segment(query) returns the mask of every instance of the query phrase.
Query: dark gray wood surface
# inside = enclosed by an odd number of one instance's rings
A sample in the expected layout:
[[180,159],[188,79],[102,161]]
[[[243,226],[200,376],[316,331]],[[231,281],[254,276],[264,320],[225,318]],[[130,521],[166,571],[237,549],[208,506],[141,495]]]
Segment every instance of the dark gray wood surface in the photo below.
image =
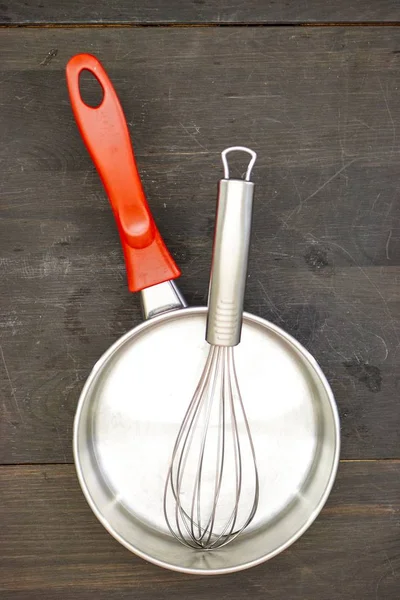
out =
[[69,23],[157,24],[170,23],[233,24],[237,23],[256,24],[306,23],[388,22],[399,21],[400,9],[398,0],[336,0],[329,2],[322,0],[222,0],[164,0],[88,0],[9,0],[0,4],[0,24]]
[[305,535],[286,551],[268,563],[241,573],[216,577],[186,576],[156,567],[134,556],[116,542],[97,521],[82,497],[72,465],[9,467],[0,468],[0,515],[2,526],[0,541],[0,588],[3,600],[25,600],[29,599],[98,600],[165,600],[180,597],[190,600],[207,600],[217,598],[264,600],[282,598],[305,600],[394,600],[398,598],[400,565],[399,542],[400,518],[400,461],[350,462],[341,464],[336,485],[324,510]]
[[[293,600],[398,600],[400,585],[399,393],[400,279],[399,137],[400,31],[399,27],[76,27],[3,28],[0,37],[0,401],[0,596],[6,600],[28,600],[62,598],[108,600],[190,598],[289,598]],[[291,548],[267,564],[233,576],[217,578],[186,577],[150,566],[118,545],[97,522],[81,495],[72,464],[71,431],[77,399],[92,365],[114,340],[141,320],[138,299],[127,292],[123,262],[112,214],[96,173],[76,129],[66,91],[64,69],[69,56],[86,50],[99,56],[109,73],[124,106],[146,192],[160,229],[183,272],[180,284],[190,304],[206,304],[217,180],[221,177],[220,151],[229,144],[246,143],[258,152],[254,230],[246,309],[273,321],[294,335],[316,356],[334,389],[341,417],[343,442],[338,479],[326,508],[308,532]],[[212,3],[140,3],[53,3],[15,2],[0,6],[0,23],[122,22],[269,21],[395,21],[397,2],[287,3],[248,2]],[[86,97],[96,99],[96,90],[86,81]]]
[[398,408],[400,311],[399,306],[399,124],[400,28],[158,29],[94,29],[4,31],[0,39],[0,97],[2,232],[0,241],[2,326],[0,367],[5,410],[0,441],[0,458],[3,463],[71,462],[71,424],[79,391],[94,362],[111,343],[141,319],[138,299],[127,292],[123,262],[113,217],[97,175],[76,128],[67,95],[63,70],[70,55],[90,49],[104,62],[124,105],[148,199],[167,243],[183,271],[181,286],[190,304],[206,304],[217,180],[221,177],[220,150],[237,142],[254,147],[259,156],[255,172],[257,191],[246,309],[287,329],[316,356],[334,389],[342,420],[344,458],[398,457],[399,451],[400,412]]

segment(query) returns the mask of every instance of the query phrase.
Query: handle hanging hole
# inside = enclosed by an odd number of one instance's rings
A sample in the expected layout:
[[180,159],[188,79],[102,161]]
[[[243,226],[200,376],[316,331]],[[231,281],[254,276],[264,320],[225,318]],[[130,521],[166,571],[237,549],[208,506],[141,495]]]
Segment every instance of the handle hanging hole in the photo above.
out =
[[87,69],[83,69],[79,75],[79,88],[82,101],[87,106],[91,108],[98,108],[102,104],[104,97],[104,91],[103,87],[99,81],[93,73]]
[[221,154],[224,171],[224,179],[229,179],[229,166],[227,158],[227,155],[232,152],[244,152],[250,155],[251,158],[248,164],[245,176],[245,181],[250,181],[251,173],[256,160],[257,156],[256,152],[246,147],[242,146],[233,146],[235,147],[230,147],[224,150]]

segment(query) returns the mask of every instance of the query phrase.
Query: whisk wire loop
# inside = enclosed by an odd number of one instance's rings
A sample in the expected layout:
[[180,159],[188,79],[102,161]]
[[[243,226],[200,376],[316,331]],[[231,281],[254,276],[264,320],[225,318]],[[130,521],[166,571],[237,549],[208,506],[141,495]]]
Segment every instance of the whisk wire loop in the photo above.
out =
[[[259,502],[259,480],[254,446],[248,421],[239,389],[232,347],[210,346],[204,369],[179,431],[173,451],[164,492],[164,514],[169,529],[173,536],[190,548],[210,550],[222,547],[236,538],[253,519]],[[252,501],[242,501],[244,483],[249,493],[248,485],[252,486]],[[244,482],[243,475],[244,449],[247,466],[253,473],[248,472]],[[229,501],[222,491],[229,491]],[[229,489],[228,480],[233,483],[233,489]],[[173,502],[173,510],[169,509]]]

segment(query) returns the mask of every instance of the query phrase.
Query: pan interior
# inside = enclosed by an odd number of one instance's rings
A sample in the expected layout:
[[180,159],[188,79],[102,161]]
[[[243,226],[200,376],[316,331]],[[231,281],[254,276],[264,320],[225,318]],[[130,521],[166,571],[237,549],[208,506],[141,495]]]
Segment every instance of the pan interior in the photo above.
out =
[[336,466],[337,444],[336,415],[328,387],[315,362],[297,343],[277,328],[259,319],[245,314],[242,341],[235,351],[238,377],[256,451],[260,480],[260,502],[255,518],[242,537],[222,550],[209,553],[190,551],[170,537],[163,515],[163,493],[170,455],[179,427],[204,365],[209,347],[204,338],[206,312],[202,309],[188,309],[159,317],[131,331],[115,344],[97,364],[82,393],[75,424],[75,455],[78,473],[85,494],[94,511],[110,532],[128,547],[159,564],[186,571],[227,571],[261,559],[290,543],[315,517]]

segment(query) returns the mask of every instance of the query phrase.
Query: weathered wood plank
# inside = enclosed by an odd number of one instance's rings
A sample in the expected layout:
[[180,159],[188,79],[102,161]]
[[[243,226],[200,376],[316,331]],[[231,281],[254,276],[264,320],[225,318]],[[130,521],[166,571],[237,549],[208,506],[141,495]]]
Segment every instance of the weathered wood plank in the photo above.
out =
[[147,0],[143,2],[135,0],[94,0],[82,2],[78,0],[35,0],[28,2],[21,0],[11,1],[0,5],[0,23],[5,24],[82,23],[151,24],[174,23],[211,23],[222,24],[249,23],[266,24],[322,22],[321,23],[371,22],[400,21],[400,10],[397,0],[336,0],[332,2],[321,2],[321,0],[288,0],[282,2],[271,0],[221,0],[217,3],[212,0],[171,0],[167,3],[162,0]]
[[158,568],[134,556],[116,542],[97,521],[83,498],[72,466],[21,466],[0,468],[0,519],[3,527],[0,542],[0,589],[7,600],[30,600],[38,597],[49,600],[59,595],[64,599],[84,600],[94,597],[99,599],[122,600],[134,597],[138,600],[180,597],[199,600],[210,598],[210,589],[215,597],[227,597],[237,600],[251,597],[255,600],[280,597],[295,600],[355,600],[397,600],[400,574],[400,461],[341,463],[337,482],[324,510],[305,535],[286,551],[268,563],[242,573],[215,578],[186,576]]
[[70,55],[89,50],[102,59],[119,93],[128,119],[145,188],[160,229],[183,272],[181,286],[191,304],[206,304],[217,181],[221,175],[219,151],[230,144],[245,143],[258,152],[253,246],[246,309],[281,325],[307,346],[323,367],[336,394],[343,425],[343,458],[399,457],[398,375],[400,323],[399,282],[400,270],[399,135],[400,28],[325,28],[306,29],[223,28],[7,30],[0,36],[0,128],[1,194],[0,277],[1,334],[0,381],[4,415],[1,421],[0,462],[71,462],[71,428],[76,402],[84,380],[97,358],[116,338],[140,321],[139,302],[126,291],[124,268],[113,218],[98,178],[77,131],[67,96],[63,69]]

